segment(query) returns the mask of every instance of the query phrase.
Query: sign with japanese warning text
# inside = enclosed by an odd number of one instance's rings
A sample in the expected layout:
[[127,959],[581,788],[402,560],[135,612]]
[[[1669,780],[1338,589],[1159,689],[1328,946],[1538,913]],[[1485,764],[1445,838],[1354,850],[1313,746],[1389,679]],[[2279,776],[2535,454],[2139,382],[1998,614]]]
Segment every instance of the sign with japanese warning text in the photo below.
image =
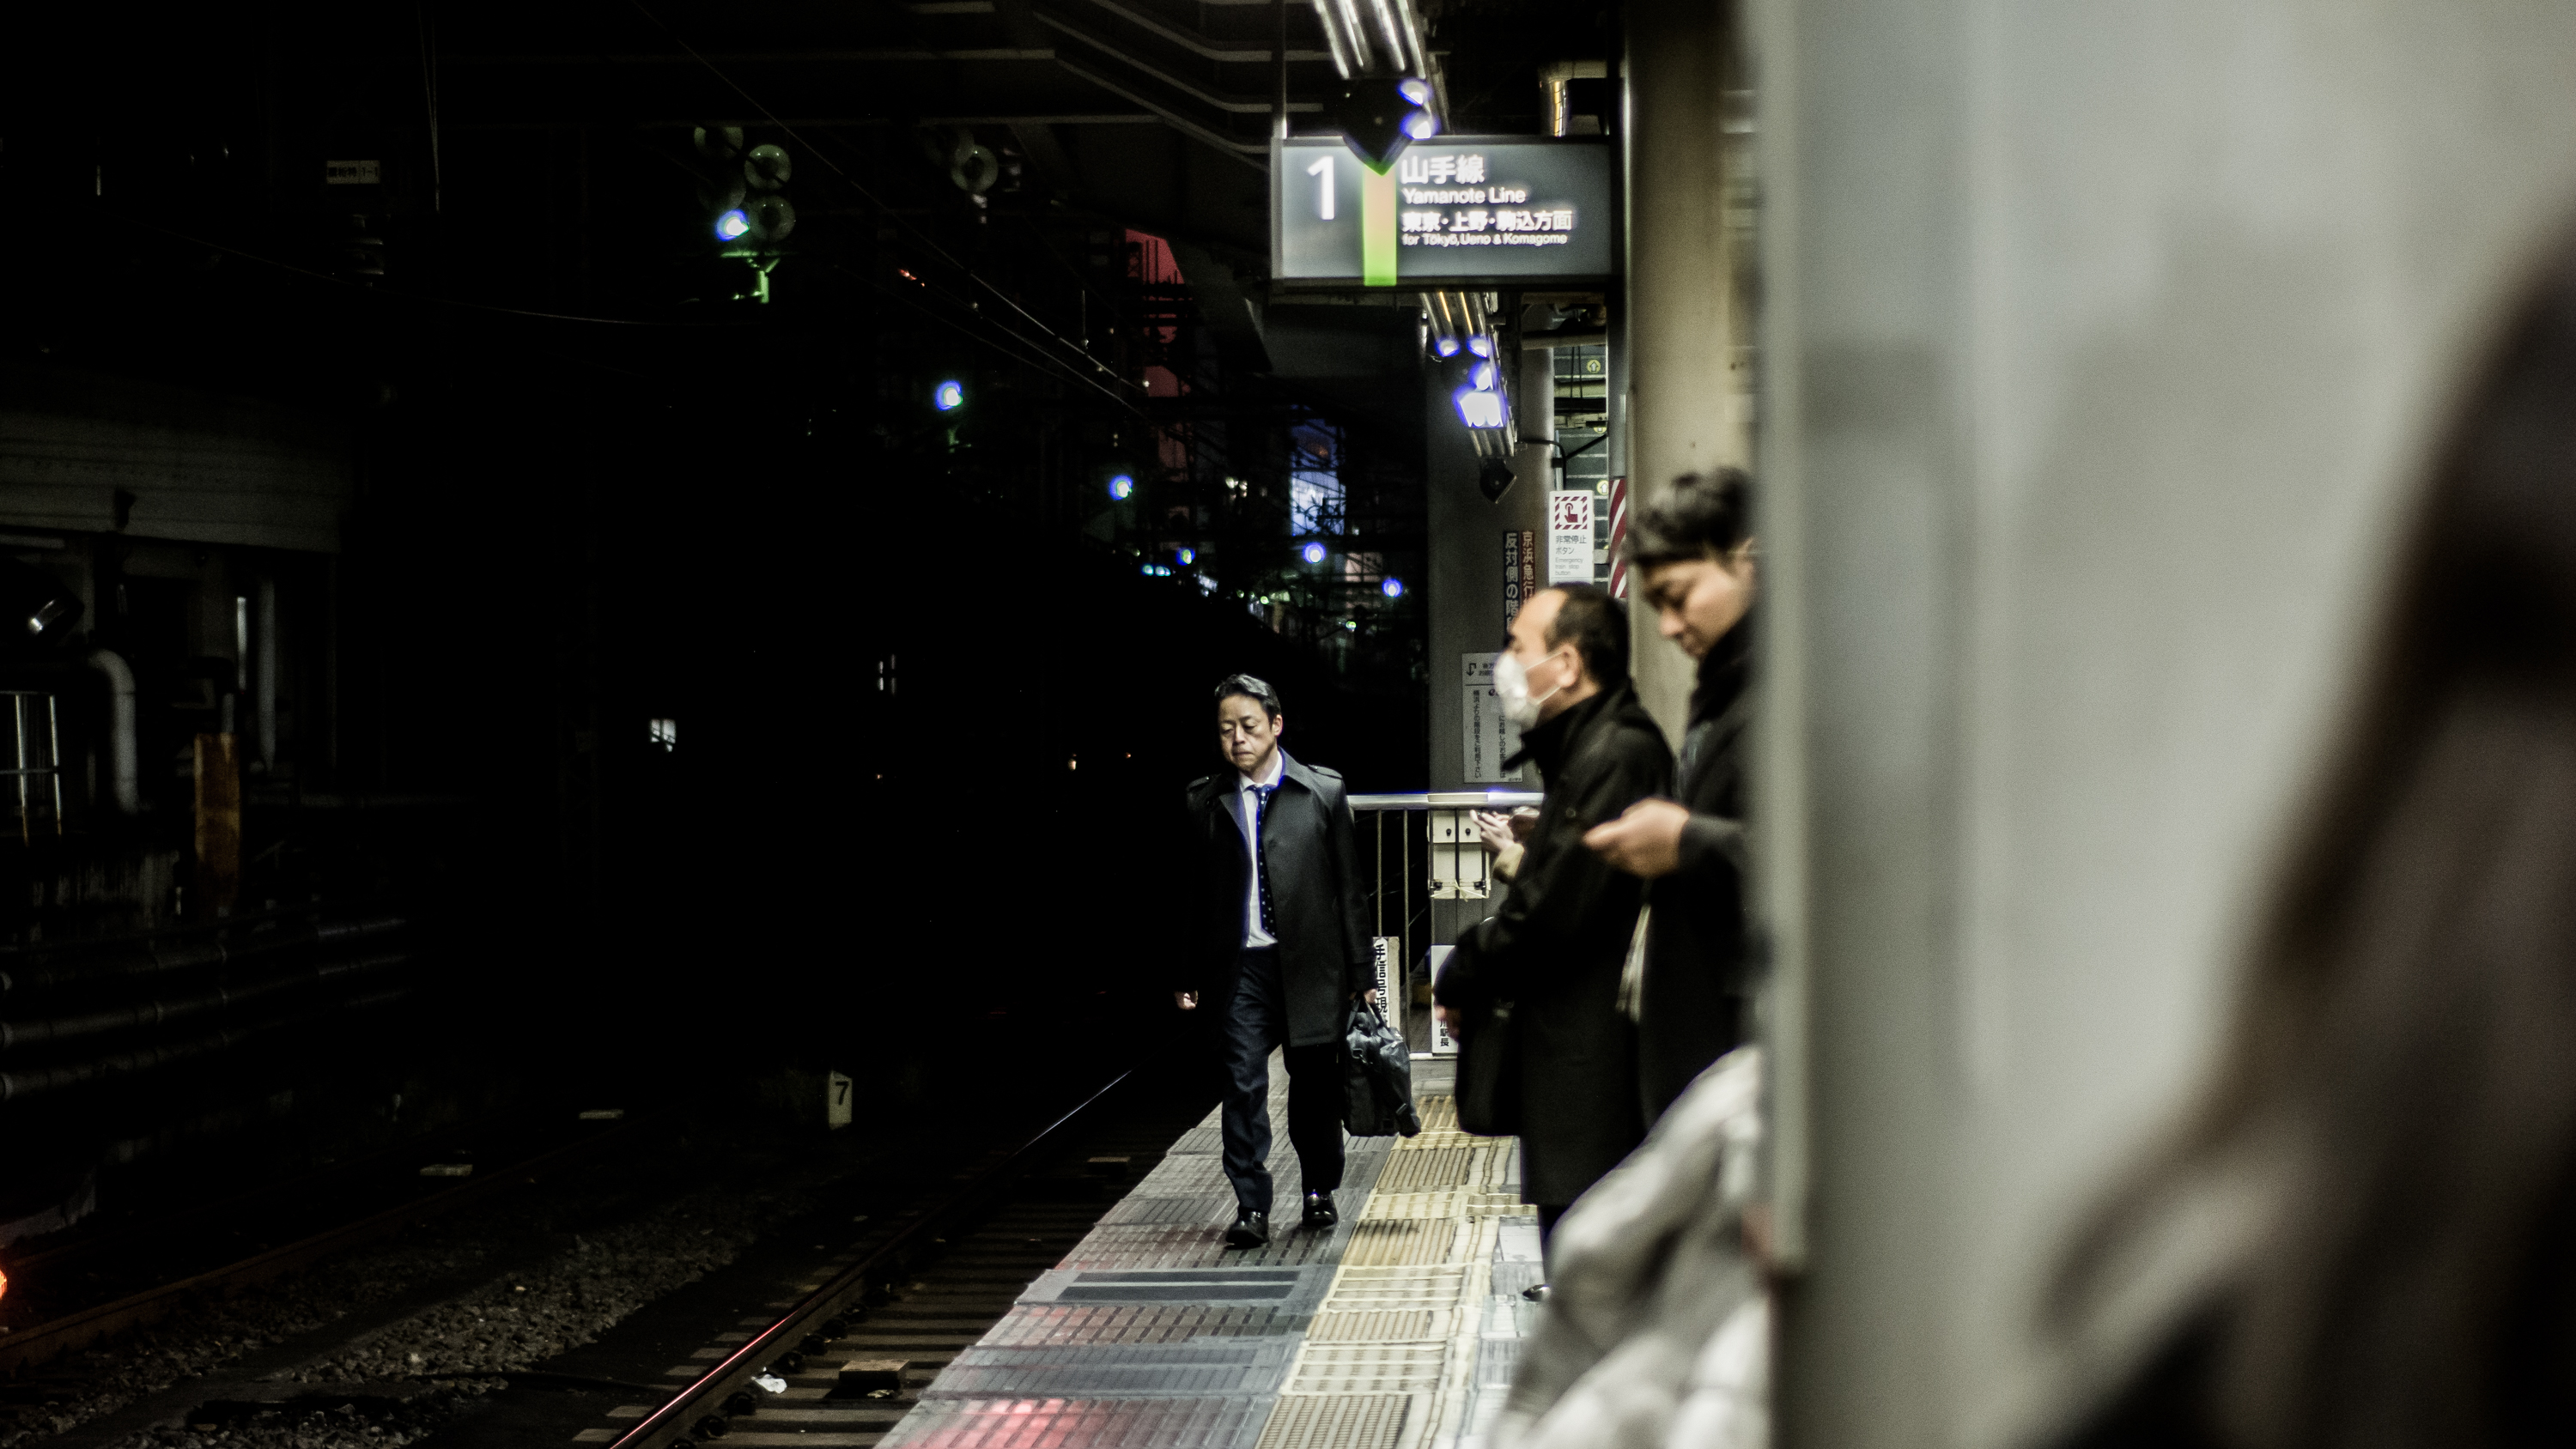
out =
[[1588,488],[1555,490],[1550,493],[1548,520],[1548,579],[1550,586],[1592,583],[1594,576],[1594,515],[1595,493]]
[[1355,283],[1365,285],[1606,278],[1615,271],[1610,156],[1606,143],[1590,140],[1447,136],[1409,146],[1383,175],[1370,170],[1338,136],[1273,140],[1273,275],[1281,280]]

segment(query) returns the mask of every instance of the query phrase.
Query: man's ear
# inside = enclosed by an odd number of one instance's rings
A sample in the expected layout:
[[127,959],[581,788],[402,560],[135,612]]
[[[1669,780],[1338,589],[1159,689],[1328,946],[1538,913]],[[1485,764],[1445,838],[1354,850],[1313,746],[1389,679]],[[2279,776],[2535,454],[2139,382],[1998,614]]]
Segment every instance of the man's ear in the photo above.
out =
[[1285,724],[1284,713],[1271,716],[1271,722],[1273,726],[1274,738],[1284,734]]

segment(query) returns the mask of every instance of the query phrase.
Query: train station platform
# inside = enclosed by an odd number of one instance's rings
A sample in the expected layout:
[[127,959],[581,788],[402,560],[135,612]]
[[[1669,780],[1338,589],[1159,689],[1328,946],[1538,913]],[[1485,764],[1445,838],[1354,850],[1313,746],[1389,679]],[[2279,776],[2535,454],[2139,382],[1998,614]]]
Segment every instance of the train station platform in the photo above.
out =
[[1457,1131],[1445,1061],[1417,1061],[1416,1097],[1425,1129],[1415,1138],[1350,1139],[1338,1228],[1312,1233],[1294,1225],[1302,1187],[1285,1126],[1285,1070],[1273,1059],[1274,1199],[1285,1218],[1264,1250],[1231,1250],[1222,1241],[1236,1204],[1221,1171],[1218,1117],[1213,1113],[1185,1135],[1061,1262],[1029,1284],[1007,1315],[945,1367],[882,1443],[913,1449],[1474,1449],[1500,1404],[1536,1307],[1521,1295],[1542,1276],[1535,1215],[1519,1201],[1516,1143]]

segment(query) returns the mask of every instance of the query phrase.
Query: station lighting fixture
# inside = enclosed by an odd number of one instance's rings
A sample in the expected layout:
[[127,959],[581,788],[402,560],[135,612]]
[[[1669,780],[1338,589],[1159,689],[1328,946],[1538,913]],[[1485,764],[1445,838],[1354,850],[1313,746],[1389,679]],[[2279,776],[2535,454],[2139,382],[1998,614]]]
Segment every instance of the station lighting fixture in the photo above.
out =
[[1416,76],[1366,77],[1352,80],[1334,106],[1331,119],[1348,146],[1369,169],[1384,175],[1411,141],[1427,139],[1439,131],[1437,119],[1429,108],[1431,86]]
[[1385,597],[1391,600],[1399,598],[1404,594],[1404,585],[1399,578],[1389,577],[1382,582],[1381,591]]
[[964,403],[964,392],[961,384],[953,379],[939,382],[934,391],[934,405],[940,412],[954,411]]
[[714,223],[714,234],[721,240],[730,242],[740,238],[750,231],[751,225],[744,211],[738,207],[723,212]]
[[1306,543],[1300,551],[1304,561],[1310,565],[1323,563],[1327,554],[1326,546],[1319,541]]
[[1111,477],[1108,481],[1108,491],[1113,500],[1124,501],[1132,495],[1135,487],[1134,479],[1129,474],[1121,473]]
[[1176,562],[1181,565],[1189,565],[1195,561],[1195,551],[1188,547],[1181,547],[1176,550]]

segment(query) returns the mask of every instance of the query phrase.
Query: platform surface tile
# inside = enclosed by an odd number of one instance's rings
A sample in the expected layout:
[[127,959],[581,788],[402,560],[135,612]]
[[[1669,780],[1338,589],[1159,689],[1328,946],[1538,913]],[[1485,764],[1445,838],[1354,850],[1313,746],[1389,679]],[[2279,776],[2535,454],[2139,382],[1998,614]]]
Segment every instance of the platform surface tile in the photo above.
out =
[[1285,1127],[1285,1073],[1273,1058],[1271,1107],[1278,1225],[1268,1249],[1236,1252],[1222,1245],[1235,1205],[1221,1172],[1215,1114],[1189,1132],[1064,1261],[1029,1285],[1009,1315],[945,1369],[883,1443],[900,1449],[1472,1449],[1500,1404],[1530,1311],[1518,1290],[1539,1280],[1535,1220],[1518,1200],[1515,1144],[1459,1133],[1445,1080],[1422,1080],[1418,1100],[1426,1129],[1414,1139],[1350,1139],[1338,1229],[1312,1234],[1295,1226],[1302,1189]]

